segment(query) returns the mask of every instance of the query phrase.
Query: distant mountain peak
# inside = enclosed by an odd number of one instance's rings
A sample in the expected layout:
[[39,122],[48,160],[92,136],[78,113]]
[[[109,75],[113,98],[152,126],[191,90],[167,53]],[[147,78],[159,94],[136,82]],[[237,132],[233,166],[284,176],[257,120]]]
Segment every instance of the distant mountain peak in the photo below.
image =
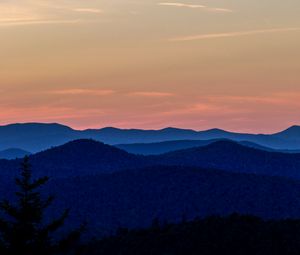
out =
[[63,145],[57,146],[38,153],[31,156],[31,161],[34,168],[39,170],[44,168],[45,175],[50,176],[60,176],[58,177],[75,176],[88,174],[94,174],[109,173],[123,168],[130,168],[137,165],[143,165],[141,161],[138,157],[120,149],[91,139],[79,139],[67,143]]
[[102,154],[103,152],[106,156],[108,154],[112,154],[116,153],[118,155],[129,155],[129,153],[123,150],[113,146],[106,144],[102,142],[91,139],[77,139],[79,140],[74,140],[62,145],[51,148],[36,154],[34,155],[41,155],[51,153],[63,153],[61,152],[71,155],[78,155],[76,156],[85,155],[93,155],[96,151],[98,156]]
[[300,129],[300,126],[298,125],[294,125],[290,127],[285,131],[298,131],[299,133]]
[[30,122],[28,123],[17,123],[5,125],[0,126],[0,128],[48,128],[46,129],[52,128],[61,129],[70,130],[74,130],[68,126],[62,124],[56,123],[44,123]]
[[69,151],[73,153],[81,152],[84,153],[88,153],[96,149],[97,150],[101,149],[102,150],[108,149],[112,149],[116,151],[122,151],[119,149],[114,147],[92,139],[78,139],[66,143],[62,145],[53,147],[42,152],[35,154],[37,155],[41,153],[43,153],[51,151],[59,151],[57,150],[65,151]]
[[294,125],[285,130],[274,135],[279,136],[286,138],[293,138],[300,139],[300,126],[296,125]]
[[[106,144],[103,143],[99,141],[97,141],[93,139],[77,139],[72,141],[66,143],[66,144],[59,146],[57,147],[60,147],[72,145],[81,145],[85,144],[90,145],[94,145],[98,146],[102,145],[102,146]],[[108,146],[110,145],[105,145],[107,146]]]
[[167,127],[160,130],[156,130],[158,131],[167,132],[187,132],[185,131],[190,132],[195,132],[194,130],[190,129],[184,129],[172,127]]
[[166,127],[160,130],[164,130],[167,131],[170,130],[178,130],[178,128],[172,127]]
[[229,139],[237,141],[246,141],[274,149],[295,150],[300,150],[300,126],[293,126],[277,134],[262,135],[232,132],[217,128],[210,129],[205,131],[200,131],[189,129],[183,129],[170,126],[162,129],[124,129],[112,127],[108,127],[96,129],[76,130],[64,125],[57,123],[18,123],[4,126],[0,126],[0,150],[11,148],[21,148],[27,151],[34,153],[47,149],[51,147],[61,145],[73,140],[84,138],[91,138],[111,145],[118,144],[149,143],[153,143],[178,140],[202,140]]
[[[121,129],[114,127],[106,127],[99,129],[101,130],[105,131],[104,130],[110,131],[113,130],[111,131],[116,130],[120,131]],[[90,130],[92,129],[87,129]]]
[[206,132],[229,132],[222,129],[217,128],[214,128],[206,130]]

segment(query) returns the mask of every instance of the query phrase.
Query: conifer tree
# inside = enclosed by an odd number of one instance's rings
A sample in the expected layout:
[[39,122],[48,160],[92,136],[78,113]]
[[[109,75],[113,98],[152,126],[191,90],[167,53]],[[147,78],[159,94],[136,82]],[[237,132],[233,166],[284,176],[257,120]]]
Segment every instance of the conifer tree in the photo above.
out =
[[14,179],[19,190],[15,193],[17,197],[16,204],[12,203],[7,200],[2,201],[0,204],[0,210],[3,211],[5,216],[0,221],[0,253],[10,255],[41,255],[64,254],[68,254],[68,250],[71,246],[72,242],[78,241],[83,229],[82,227],[68,234],[65,239],[58,241],[54,235],[57,230],[62,227],[69,213],[69,210],[65,210],[60,217],[47,224],[44,221],[45,211],[52,203],[55,197],[51,196],[43,199],[39,189],[48,182],[49,178],[45,177],[34,180],[32,176],[31,168],[29,162],[29,158],[25,157],[21,165],[21,177]]

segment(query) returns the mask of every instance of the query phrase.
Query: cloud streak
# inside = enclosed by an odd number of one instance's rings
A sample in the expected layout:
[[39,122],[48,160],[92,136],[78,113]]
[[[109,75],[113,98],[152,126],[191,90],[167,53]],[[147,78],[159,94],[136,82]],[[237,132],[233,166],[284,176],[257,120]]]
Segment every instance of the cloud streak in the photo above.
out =
[[89,8],[74,8],[76,9],[71,9],[76,12],[87,13],[98,14],[103,13],[103,10],[99,9]]
[[74,96],[78,95],[99,96],[104,96],[114,94],[115,92],[114,90],[110,90],[92,89],[64,89],[62,90],[57,90],[48,92],[49,94],[64,95],[69,95]]
[[287,32],[296,31],[300,31],[300,27],[293,27],[291,28],[283,28],[267,29],[257,30],[245,31],[235,32],[221,33],[203,34],[190,36],[186,36],[174,38],[169,39],[169,41],[187,41],[202,40],[209,39],[222,38],[237,37],[253,35],[265,34],[272,33]]
[[63,20],[34,20],[36,19],[29,20],[31,19],[20,20],[16,19],[18,20],[13,20],[5,22],[1,22],[0,20],[0,27],[9,27],[18,26],[37,25],[41,25],[46,24],[44,25],[50,24],[48,25],[55,24],[73,24],[84,23],[88,21],[78,19],[70,20],[71,19]]
[[157,4],[160,6],[165,6],[176,7],[180,7],[194,9],[201,9],[205,11],[212,12],[224,12],[226,13],[233,12],[233,10],[225,8],[217,8],[209,7],[204,5],[194,4],[189,4],[177,2],[161,2]]
[[203,5],[189,4],[180,3],[170,2],[160,2],[162,3],[158,3],[158,5],[163,6],[170,6],[179,7],[194,8],[203,8],[207,7]]
[[156,98],[165,97],[170,97],[174,96],[174,94],[165,92],[134,92],[129,94],[133,96],[146,97],[158,97]]
[[25,0],[18,3],[14,1],[8,1],[0,2],[0,27],[26,26],[27,25],[54,24],[66,24],[89,23],[94,21],[90,19],[86,15],[93,15],[103,13],[103,11],[99,8],[92,8],[89,6],[77,6],[73,4],[69,3],[63,1],[58,4],[50,1]]

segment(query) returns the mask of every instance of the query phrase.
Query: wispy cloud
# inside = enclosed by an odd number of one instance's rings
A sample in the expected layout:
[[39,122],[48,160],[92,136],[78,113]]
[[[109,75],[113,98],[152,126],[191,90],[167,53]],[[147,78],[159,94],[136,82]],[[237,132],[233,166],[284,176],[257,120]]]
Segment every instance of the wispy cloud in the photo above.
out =
[[128,95],[130,95],[134,96],[147,97],[170,97],[175,95],[173,93],[161,92],[144,92],[140,91],[142,92],[133,92]]
[[207,7],[203,5],[189,4],[180,3],[170,2],[160,2],[162,3],[158,3],[158,5],[163,6],[169,6],[180,7],[195,8],[203,8]]
[[198,35],[186,36],[168,39],[171,41],[188,41],[199,40],[210,39],[219,38],[236,37],[252,35],[264,34],[271,33],[287,32],[294,31],[300,31],[300,27],[294,27],[290,28],[282,28],[268,29],[256,30],[246,31],[234,32],[222,33],[202,34]]
[[230,13],[235,11],[230,9],[224,8],[211,8],[207,7],[206,10],[213,12],[221,12]]
[[55,24],[71,24],[84,23],[88,21],[77,19],[73,20],[67,19],[69,20],[37,20],[31,19],[33,20],[27,19],[29,20],[13,20],[5,22],[1,22],[0,20],[0,27],[4,27],[23,26],[30,25]]
[[103,13],[103,10],[99,9],[91,8],[75,8],[71,10],[74,10],[72,11],[86,13],[91,13],[98,14]]
[[93,8],[85,5],[83,6],[79,6],[70,2],[62,1],[58,3],[53,2],[49,1],[29,0],[24,0],[19,2],[11,0],[13,1],[8,1],[0,2],[0,27],[23,26],[29,25],[50,24],[72,24],[92,22],[96,20],[91,18],[87,17],[88,14],[92,15],[99,14],[103,12],[100,8]]
[[215,8],[204,5],[194,4],[189,4],[178,2],[161,2],[157,4],[160,6],[164,6],[179,7],[195,9],[201,9],[205,11],[214,12],[233,12],[233,10],[225,8]]
[[94,89],[63,89],[61,90],[50,91],[47,93],[51,94],[62,95],[86,95],[93,96],[91,95],[100,96],[104,96],[114,94],[115,92],[114,90],[110,90]]

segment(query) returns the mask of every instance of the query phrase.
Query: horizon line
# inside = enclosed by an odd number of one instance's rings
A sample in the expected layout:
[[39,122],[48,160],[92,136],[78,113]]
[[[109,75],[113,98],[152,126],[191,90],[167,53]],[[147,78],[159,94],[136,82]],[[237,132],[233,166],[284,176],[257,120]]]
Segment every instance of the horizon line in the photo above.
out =
[[149,129],[143,128],[125,128],[114,126],[108,126],[84,128],[77,128],[73,127],[70,125],[57,122],[38,122],[32,121],[34,122],[18,122],[12,123],[0,124],[0,128],[5,127],[16,125],[48,125],[56,125],[66,127],[76,131],[98,130],[99,130],[111,128],[112,129],[116,129],[126,131],[131,130],[152,131],[160,131],[168,129],[186,130],[198,132],[203,132],[207,131],[216,130],[232,133],[246,134],[263,135],[271,135],[279,133],[287,130],[294,127],[299,127],[300,129],[300,124],[296,124],[288,126],[287,128],[281,129],[278,131],[270,133],[262,133],[250,132],[236,131],[230,130],[223,128],[214,127],[206,129],[201,129],[199,130],[191,128],[187,128],[171,126],[167,126],[160,128],[147,128]]

